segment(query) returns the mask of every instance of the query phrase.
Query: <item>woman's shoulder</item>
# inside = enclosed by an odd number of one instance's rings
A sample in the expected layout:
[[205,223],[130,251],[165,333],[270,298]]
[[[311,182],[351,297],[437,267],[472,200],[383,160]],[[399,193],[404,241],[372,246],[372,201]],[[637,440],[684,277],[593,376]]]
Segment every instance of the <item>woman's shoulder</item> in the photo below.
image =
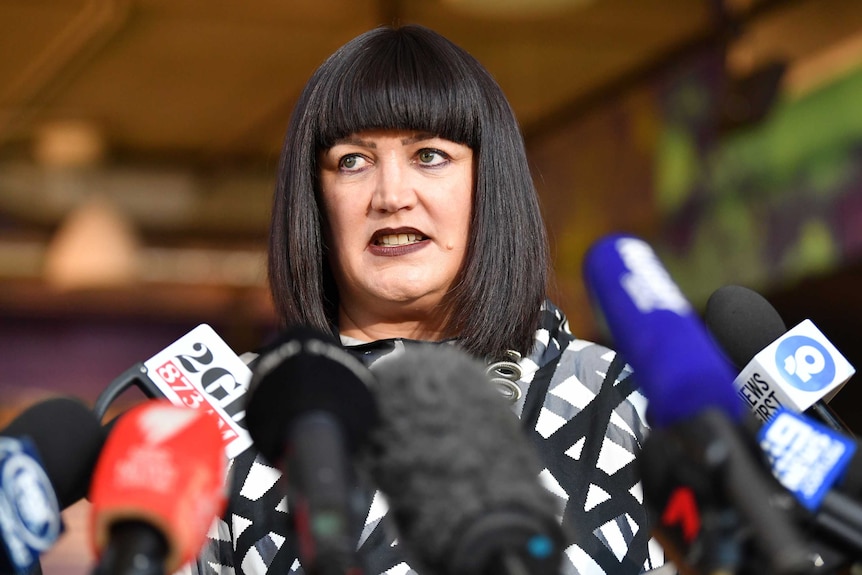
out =
[[[535,365],[535,371],[519,383],[525,392],[517,408],[524,428],[544,464],[543,479],[565,503],[563,525],[576,526],[581,534],[573,544],[574,554],[587,558],[605,557],[604,563],[595,566],[595,572],[611,572],[635,568],[645,569],[663,563],[659,548],[646,544],[649,521],[640,499],[639,475],[636,460],[648,432],[645,418],[646,404],[631,370],[610,347],[574,336],[563,312],[549,302],[543,309],[542,322],[536,336],[536,346],[527,360]],[[607,554],[608,550],[620,561],[617,565]]]
[[[633,449],[641,442],[647,428],[645,417],[646,403],[630,367],[624,363],[614,350],[602,344],[579,338],[572,334],[564,313],[551,302],[545,302],[541,326],[536,333],[536,344],[530,356],[522,360],[523,376],[519,383],[524,393],[516,409],[528,428],[533,426],[543,437],[549,437],[563,427],[578,426],[570,422],[585,417],[606,421],[611,429],[622,429]],[[597,431],[599,426],[594,426],[592,431]]]
[[[578,337],[571,330],[568,319],[564,312],[549,299],[543,303],[539,326],[534,337],[534,347],[525,362],[534,364],[536,370],[542,369],[546,371],[556,372],[561,369],[560,374],[574,374],[588,380],[598,377],[603,380],[608,368],[616,356],[615,351],[603,344]],[[629,366],[624,366],[623,375],[627,376],[630,372]]]

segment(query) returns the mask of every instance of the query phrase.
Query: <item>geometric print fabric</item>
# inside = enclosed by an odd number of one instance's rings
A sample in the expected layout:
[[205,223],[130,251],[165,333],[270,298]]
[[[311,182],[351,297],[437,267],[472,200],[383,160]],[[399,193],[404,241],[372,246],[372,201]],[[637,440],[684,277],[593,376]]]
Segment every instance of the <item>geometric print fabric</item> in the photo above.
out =
[[[661,548],[651,538],[635,463],[647,431],[643,413],[646,403],[636,386],[630,370],[607,348],[572,337],[563,313],[546,301],[534,351],[520,362],[522,397],[513,407],[545,467],[538,479],[560,500],[560,521],[571,543],[565,552],[562,573],[569,575],[635,575],[662,565],[664,558]],[[228,510],[211,531],[208,541],[191,570],[198,575],[250,575],[302,573],[290,512],[279,485],[279,472],[266,464],[252,448],[232,460],[232,479]],[[397,535],[387,517],[385,499],[369,487],[366,497],[368,513],[357,548],[366,561],[367,574],[412,575],[408,554],[397,545]],[[345,347],[369,366],[403,344],[398,340]]]

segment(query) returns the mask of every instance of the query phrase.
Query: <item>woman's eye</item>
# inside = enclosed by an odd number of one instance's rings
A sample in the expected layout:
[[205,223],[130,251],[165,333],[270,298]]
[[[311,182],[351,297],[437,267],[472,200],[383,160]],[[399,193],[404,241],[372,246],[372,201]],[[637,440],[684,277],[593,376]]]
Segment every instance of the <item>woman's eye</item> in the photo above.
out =
[[442,151],[434,149],[423,149],[418,152],[417,156],[420,163],[427,165],[434,165],[442,163],[448,158]]
[[347,170],[353,170],[357,168],[361,165],[361,157],[358,155],[347,155],[342,158],[339,162],[339,168]]

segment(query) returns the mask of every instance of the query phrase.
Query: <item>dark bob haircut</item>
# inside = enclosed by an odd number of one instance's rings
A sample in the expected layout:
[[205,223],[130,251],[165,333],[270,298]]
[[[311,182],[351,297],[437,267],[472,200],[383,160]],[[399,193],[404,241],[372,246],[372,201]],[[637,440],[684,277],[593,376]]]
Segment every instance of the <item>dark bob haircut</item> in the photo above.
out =
[[475,58],[439,34],[421,26],[411,25],[398,28],[379,27],[354,38],[331,55],[310,78],[293,112],[283,146],[273,206],[269,253],[269,282],[277,312],[284,325],[303,324],[337,334],[338,292],[329,267],[323,229],[324,214],[319,202],[318,154],[342,138],[367,129],[402,129],[422,131],[469,146],[474,151],[475,185],[470,236],[464,263],[443,310],[449,332],[459,334],[460,345],[477,357],[497,359],[508,350],[529,353],[547,289],[549,262],[547,238],[518,123],[498,84]]

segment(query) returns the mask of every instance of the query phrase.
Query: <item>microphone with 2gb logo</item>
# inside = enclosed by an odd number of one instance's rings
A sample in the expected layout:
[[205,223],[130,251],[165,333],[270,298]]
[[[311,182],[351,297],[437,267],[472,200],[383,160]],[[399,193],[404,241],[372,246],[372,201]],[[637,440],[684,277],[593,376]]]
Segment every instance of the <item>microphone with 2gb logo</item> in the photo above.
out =
[[150,398],[166,399],[174,405],[202,410],[217,416],[226,454],[231,459],[252,445],[245,421],[245,404],[241,399],[248,388],[252,373],[246,364],[208,324],[201,324],[146,361],[137,363],[115,379],[99,396],[93,406],[97,418],[102,419],[111,403],[121,394],[136,385]]

